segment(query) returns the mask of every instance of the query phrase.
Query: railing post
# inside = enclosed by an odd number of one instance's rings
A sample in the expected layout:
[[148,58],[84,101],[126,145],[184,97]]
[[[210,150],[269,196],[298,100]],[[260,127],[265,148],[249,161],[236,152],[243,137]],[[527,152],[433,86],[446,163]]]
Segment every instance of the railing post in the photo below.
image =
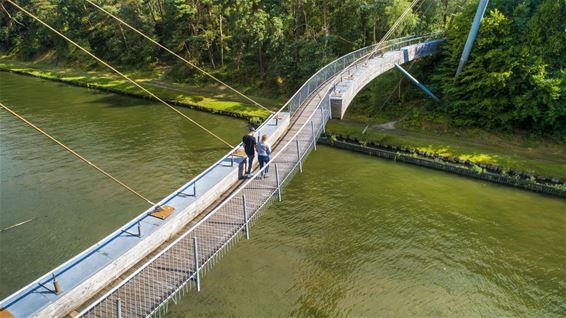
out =
[[242,194],[243,205],[244,223],[244,230],[246,235],[246,239],[249,240],[249,229],[248,218],[247,209],[246,198],[245,193],[243,196]]
[[137,225],[138,237],[142,238],[141,237],[142,235],[141,228],[141,222],[139,221],[138,220]]
[[200,286],[200,278],[199,261],[198,248],[198,244],[197,237],[195,237],[193,238],[194,254],[194,259],[195,267],[196,279],[197,291],[201,292],[200,291],[201,287]]
[[315,136],[314,121],[311,120],[311,126],[312,134],[313,144],[313,148],[316,152],[316,140]]
[[278,196],[279,201],[282,201],[281,189],[280,182],[278,167],[277,163],[274,164],[275,170],[275,174],[277,186]]
[[59,294],[61,291],[59,284],[59,282],[57,280],[55,273],[52,273],[52,277],[54,288],[55,294]]
[[324,107],[321,103],[320,109],[321,113],[321,121],[323,133],[325,133],[324,116]]
[[121,300],[120,298],[116,301],[117,311],[117,318],[122,318],[122,313]]
[[300,172],[302,173],[302,163],[301,159],[299,143],[298,139],[295,139],[296,143],[297,157],[299,165]]

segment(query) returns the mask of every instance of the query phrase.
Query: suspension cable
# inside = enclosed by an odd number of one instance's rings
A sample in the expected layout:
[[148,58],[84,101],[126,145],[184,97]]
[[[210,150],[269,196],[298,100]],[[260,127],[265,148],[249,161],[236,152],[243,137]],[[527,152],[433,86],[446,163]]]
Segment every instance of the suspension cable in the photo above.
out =
[[13,0],[5,0],[14,6],[49,29],[93,58],[137,87],[152,97],[194,124],[214,137],[229,147],[234,148],[232,145],[208,129],[186,115],[181,112],[171,105],[130,78],[98,57],[58,31],[42,20],[12,1]]
[[231,86],[216,77],[193,63],[189,61],[173,51],[149,37],[138,29],[132,26],[115,15],[111,13],[97,4],[90,0],[85,0],[90,4],[114,19],[132,30],[143,37],[186,63],[222,85],[228,88],[242,97],[256,105],[266,110],[271,113],[274,112],[253,99]]
[[70,153],[97,170],[104,175],[128,190],[129,191],[153,206],[156,204],[138,192],[133,189],[104,170],[93,163],[70,148],[46,132],[29,121],[6,106],[0,102],[0,106],[6,111],[10,114],[19,119],[28,125],[42,134],[46,137],[60,146]]
[[376,52],[381,48],[382,44],[390,38],[396,30],[400,23],[402,23],[405,18],[408,14],[413,8],[420,0],[413,0],[412,2],[397,19],[394,23],[393,25],[386,33],[377,44],[372,54],[368,54],[368,59]]
[[[401,83],[401,82],[403,78],[401,76],[401,80],[399,82],[391,91],[387,96],[388,96],[379,109],[380,110],[388,103],[397,89],[400,89]],[[369,127],[370,123],[369,117],[364,128],[362,131],[362,134],[366,134],[365,133]],[[416,4],[416,3],[421,0],[414,0],[409,7],[404,13],[409,9],[412,9]],[[425,13],[428,12],[432,5],[431,1],[426,9],[425,8]],[[424,3],[424,0],[418,4],[417,10],[421,8]],[[409,71],[412,69],[415,64],[416,63],[412,63],[409,67]],[[397,20],[399,21],[401,17]]]

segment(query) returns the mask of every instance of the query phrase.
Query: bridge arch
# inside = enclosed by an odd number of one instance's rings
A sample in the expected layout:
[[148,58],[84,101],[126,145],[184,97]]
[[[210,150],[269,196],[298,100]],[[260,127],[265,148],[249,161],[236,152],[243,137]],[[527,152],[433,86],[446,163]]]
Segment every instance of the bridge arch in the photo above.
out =
[[352,101],[359,92],[373,80],[380,75],[394,68],[396,63],[403,64],[411,61],[438,53],[440,50],[441,40],[432,40],[404,46],[398,49],[391,49],[395,48],[395,44],[388,45],[380,50],[381,52],[386,51],[380,54],[374,54],[352,65],[345,70],[330,97],[332,113],[333,118],[337,118],[342,119]]

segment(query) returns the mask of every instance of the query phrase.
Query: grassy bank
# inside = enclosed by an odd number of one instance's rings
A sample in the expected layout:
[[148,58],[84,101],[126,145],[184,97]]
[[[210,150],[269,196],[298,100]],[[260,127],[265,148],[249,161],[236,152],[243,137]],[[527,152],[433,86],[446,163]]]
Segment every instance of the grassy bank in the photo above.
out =
[[562,144],[542,139],[530,138],[514,135],[501,135],[479,130],[454,130],[442,133],[431,130],[385,129],[370,126],[364,134],[365,123],[349,120],[338,121],[333,119],[327,126],[327,133],[334,135],[350,136],[364,142],[372,141],[376,143],[394,145],[401,147],[412,148],[441,155],[475,162],[500,166],[509,169],[517,170],[550,177],[555,177],[566,180],[566,147]]
[[[344,121],[330,121],[326,131],[334,135],[348,136],[364,142],[394,145],[400,147],[410,148],[447,157],[452,157],[477,163],[487,164],[529,173],[566,180],[566,140],[553,139],[529,134],[528,132],[510,131],[489,131],[484,129],[455,127],[448,115],[431,110],[430,100],[424,93],[395,70],[391,70],[373,81],[354,99],[347,112]],[[408,64],[405,68],[426,85],[430,84],[431,66],[435,59],[426,59]]]
[[[136,81],[161,98],[179,105],[210,112],[243,118],[252,121],[258,121],[267,117],[269,112],[249,102],[227,88],[219,85],[193,85],[168,81],[162,79],[165,69],[155,69],[154,71],[138,72],[126,72],[125,74]],[[69,84],[103,90],[137,97],[150,98],[145,92],[117,75],[101,70],[85,70],[75,67],[67,67],[55,66],[51,63],[33,62],[23,62],[3,56],[0,60],[0,70],[38,77],[44,79],[55,80]],[[275,111],[283,105],[285,99],[275,99],[255,96],[251,95],[252,99]]]
[[[399,146],[480,163],[489,164],[545,176],[566,179],[566,146],[562,143],[541,138],[535,138],[508,133],[500,134],[477,129],[452,128],[444,119],[430,116],[420,105],[427,101],[419,98],[420,92],[404,82],[401,87],[403,94],[393,98],[389,96],[399,82],[400,76],[392,72],[388,72],[374,81],[355,99],[347,113],[345,120],[329,122],[327,130],[330,134],[348,136],[364,141]],[[127,74],[159,96],[172,101],[178,104],[211,112],[253,120],[260,120],[268,116],[268,112],[251,104],[224,87],[214,85],[198,86],[162,80],[163,69],[150,72],[131,72]],[[130,83],[110,73],[98,70],[88,71],[73,67],[57,67],[51,63],[33,62],[23,62],[7,58],[0,58],[0,69],[76,85],[147,98],[146,94]],[[275,110],[283,104],[285,100],[252,96],[257,101]],[[383,129],[382,124],[396,119],[393,129]],[[418,73],[420,69],[418,65],[414,68]]]

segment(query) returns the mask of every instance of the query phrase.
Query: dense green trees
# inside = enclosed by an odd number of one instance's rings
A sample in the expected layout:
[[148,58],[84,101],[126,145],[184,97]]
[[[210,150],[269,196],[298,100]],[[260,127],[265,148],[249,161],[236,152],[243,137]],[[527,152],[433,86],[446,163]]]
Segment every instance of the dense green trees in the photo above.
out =
[[[404,9],[410,5],[410,0],[122,0],[98,0],[105,8],[190,60],[233,84],[263,88],[274,95],[291,93],[307,78],[324,64],[341,55],[380,40]],[[432,88],[442,97],[443,103],[436,110],[450,115],[454,123],[492,128],[518,128],[553,134],[566,134],[565,70],[566,20],[566,0],[491,0],[470,59],[463,73],[455,78],[455,71],[478,2],[473,0],[421,0],[394,36],[447,29],[444,53],[429,71],[434,74]],[[206,81],[205,77],[175,60],[128,29],[123,27],[82,0],[18,0],[20,4],[112,64],[129,69],[150,69],[163,66],[168,70],[166,76],[181,81]],[[60,62],[78,62],[88,66],[96,63],[7,3],[0,2],[0,51],[26,59],[34,59],[50,53]]]
[[439,109],[452,115],[455,123],[464,126],[480,126],[492,128],[522,129],[559,135],[566,135],[566,99],[564,95],[566,86],[566,2],[562,0],[495,0],[490,3],[469,61],[464,70],[457,78],[454,74],[470,27],[470,22],[475,12],[475,6],[469,6],[455,19],[446,32],[446,43],[441,61],[434,70],[436,87],[442,93],[443,103]]
[[[231,81],[255,85],[259,84],[288,93],[325,63],[345,53],[379,40],[411,1],[407,0],[290,0],[286,1],[262,0],[99,0],[104,7],[172,49],[200,65]],[[175,65],[176,61],[98,11],[83,0],[19,0],[20,4],[105,59],[119,66],[132,68],[153,67],[157,64]],[[0,19],[0,50],[18,55],[23,58],[32,59],[48,52],[55,52],[57,56],[68,61],[88,61],[84,56],[10,5],[4,2]],[[424,32],[441,28],[446,17],[463,1],[425,0],[416,8],[396,35]],[[198,80],[200,75],[184,67],[172,68],[171,76],[181,80]]]

